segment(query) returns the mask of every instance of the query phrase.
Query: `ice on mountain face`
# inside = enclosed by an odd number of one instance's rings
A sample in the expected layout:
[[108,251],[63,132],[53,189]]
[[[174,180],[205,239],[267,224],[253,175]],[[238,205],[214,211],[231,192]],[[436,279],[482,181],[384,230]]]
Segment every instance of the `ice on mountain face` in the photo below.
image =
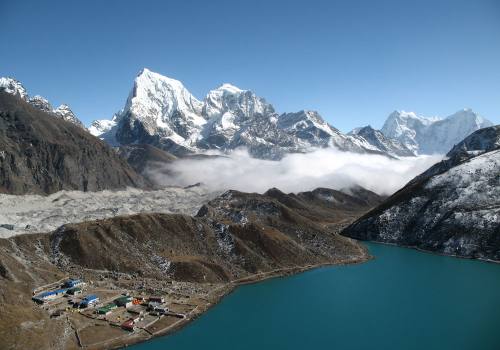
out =
[[316,147],[338,146],[338,140],[343,138],[340,132],[331,126],[315,111],[307,111],[303,110],[296,113],[286,113],[279,116],[278,123],[278,127],[290,135],[292,135],[298,139],[302,144],[302,146],[311,148]]
[[262,98],[258,97],[252,92],[248,90],[243,90],[226,83],[216,89],[209,92],[204,100],[203,115],[208,119],[212,119],[220,117],[226,113],[230,113],[236,118],[251,118],[254,114],[269,115],[275,112],[273,107]]
[[203,105],[178,81],[150,71],[144,68],[134,81],[134,87],[128,98],[124,109],[117,117],[118,124],[116,134],[118,141],[122,143],[138,142],[149,137],[157,135],[161,138],[169,138],[174,142],[187,147],[192,146],[199,132],[206,121],[201,115]]
[[381,131],[387,137],[398,140],[408,148],[414,152],[422,154],[444,154],[464,138],[476,130],[493,125],[492,123],[469,109],[464,109],[444,119],[423,117],[411,112],[397,111],[390,114]]
[[493,125],[491,122],[483,118],[476,113],[469,109],[464,109],[442,120],[436,122],[427,128],[425,135],[422,139],[420,148],[422,153],[445,153],[451,149],[456,144],[476,130]]
[[6,77],[0,77],[0,90],[3,90],[10,94],[15,95],[16,95],[24,100],[28,101],[28,95],[26,90],[22,84],[18,81],[12,78]]
[[[299,142],[302,148],[334,147],[339,150],[360,153],[386,154],[394,157],[401,156],[412,156],[411,152],[408,154],[394,149],[387,147],[383,149],[380,148],[381,143],[374,142],[369,138],[356,134],[345,135],[325,121],[317,112],[311,111],[302,111],[295,113],[287,113],[281,115],[278,122],[278,126],[289,134],[294,136]],[[389,144],[389,141],[384,142]]]
[[[230,149],[240,146],[247,146],[252,147],[257,144],[270,145],[265,141],[271,133],[275,137],[277,133],[275,124],[276,118],[273,106],[267,103],[264,99],[257,96],[252,92],[248,90],[242,90],[230,84],[224,84],[218,88],[209,92],[205,99],[202,113],[208,120],[199,138],[198,145],[203,148]],[[260,124],[262,130],[256,134],[253,134],[255,124]]]
[[93,135],[97,137],[98,137],[105,133],[110,131],[115,125],[116,127],[116,121],[114,120],[96,120],[94,121],[93,121],[88,129],[89,132]]
[[339,132],[338,131],[325,122],[319,114],[315,111],[306,111],[305,110],[295,113],[290,113],[282,114],[279,119],[279,126],[284,130],[291,132],[296,132],[298,133],[306,131],[316,130],[319,132],[323,132],[325,136],[327,135],[331,136]]

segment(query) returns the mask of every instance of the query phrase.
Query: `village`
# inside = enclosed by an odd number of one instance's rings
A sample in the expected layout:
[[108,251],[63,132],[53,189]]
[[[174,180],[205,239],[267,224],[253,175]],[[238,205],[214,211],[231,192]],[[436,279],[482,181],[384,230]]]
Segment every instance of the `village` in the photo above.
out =
[[143,292],[112,288],[103,288],[101,284],[77,278],[67,278],[36,288],[33,292],[32,301],[47,312],[52,319],[66,319],[75,333],[80,348],[96,349],[109,346],[115,343],[131,343],[158,335],[165,334],[187,322],[207,308],[210,304],[207,299],[199,298],[192,298],[173,293],[169,295],[147,295]]

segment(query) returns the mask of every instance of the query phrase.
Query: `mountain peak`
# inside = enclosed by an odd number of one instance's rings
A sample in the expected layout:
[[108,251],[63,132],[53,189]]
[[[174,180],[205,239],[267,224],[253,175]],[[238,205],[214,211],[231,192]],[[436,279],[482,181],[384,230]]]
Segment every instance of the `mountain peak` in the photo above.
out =
[[70,122],[83,128],[85,128],[83,124],[76,116],[69,106],[66,104],[61,104],[61,105],[52,111],[56,116],[62,119]]
[[397,111],[390,114],[385,123],[381,131],[387,137],[397,139],[407,147],[416,153],[429,154],[444,154],[456,144],[468,135],[476,130],[492,125],[492,123],[480,116],[469,108],[465,108],[445,118],[419,116],[413,112]]
[[[139,133],[141,138],[147,139],[154,135],[160,135],[167,142],[173,142],[184,147],[190,147],[194,141],[190,138],[207,122],[201,115],[203,104],[188,91],[180,81],[162,75],[143,68],[134,80],[133,88],[129,95],[125,106],[116,119],[116,123],[119,124],[115,134],[119,143],[129,143],[137,140]],[[129,123],[119,123],[123,118],[129,121],[136,120],[142,122],[140,126]]]
[[42,110],[46,112],[53,112],[53,108],[52,106],[47,99],[39,95],[35,95],[35,96],[29,99],[29,103],[36,108]]
[[180,90],[185,89],[183,84],[180,81],[163,75],[152,71],[144,67],[137,76],[134,81],[136,85],[147,86],[153,84],[160,84],[164,86],[169,85],[175,89]]
[[26,90],[22,84],[22,83],[15,79],[10,77],[0,77],[0,90],[4,90],[8,93],[14,95],[16,95],[21,98],[25,100],[29,99],[28,98],[28,95]]
[[224,83],[218,88],[216,89],[226,91],[233,94],[241,93],[242,92],[247,90],[243,90],[229,83]]

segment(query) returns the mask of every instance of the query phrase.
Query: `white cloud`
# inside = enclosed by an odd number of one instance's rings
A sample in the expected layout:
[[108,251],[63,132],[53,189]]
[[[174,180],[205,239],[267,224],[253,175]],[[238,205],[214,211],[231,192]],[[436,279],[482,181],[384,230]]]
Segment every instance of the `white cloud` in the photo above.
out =
[[212,190],[233,189],[248,192],[257,192],[261,193],[272,187],[276,187],[285,192],[294,192],[310,190],[319,187],[325,187],[335,189],[340,189],[357,184],[380,194],[391,194],[403,186],[411,179],[442,159],[442,156],[428,156],[410,157],[397,160],[378,155],[360,154],[339,151],[335,149],[327,148],[304,154],[289,154],[280,161],[270,161],[251,158],[245,150],[236,150],[228,156],[204,159],[182,159],[168,166],[171,175],[155,173],[155,178],[161,185],[170,185],[185,186],[200,182],[205,184]]

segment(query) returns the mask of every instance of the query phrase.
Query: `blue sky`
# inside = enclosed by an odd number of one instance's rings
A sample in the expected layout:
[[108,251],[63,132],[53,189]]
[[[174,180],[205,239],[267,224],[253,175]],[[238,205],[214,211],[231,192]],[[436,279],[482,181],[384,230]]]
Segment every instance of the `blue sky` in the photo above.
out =
[[54,104],[67,103],[87,125],[93,119],[110,118],[114,112],[122,108],[136,74],[143,67],[183,81],[187,88],[200,100],[211,89],[225,82],[254,91],[273,103],[278,112],[316,109],[333,125],[344,131],[363,125],[381,127],[388,114],[395,109],[412,110],[424,115],[448,115],[461,108],[470,107],[496,123],[500,123],[500,0],[347,1],[292,0],[196,1],[44,1],[0,0],[0,14],[2,18],[0,76],[12,76],[23,82],[30,94],[42,94]]

